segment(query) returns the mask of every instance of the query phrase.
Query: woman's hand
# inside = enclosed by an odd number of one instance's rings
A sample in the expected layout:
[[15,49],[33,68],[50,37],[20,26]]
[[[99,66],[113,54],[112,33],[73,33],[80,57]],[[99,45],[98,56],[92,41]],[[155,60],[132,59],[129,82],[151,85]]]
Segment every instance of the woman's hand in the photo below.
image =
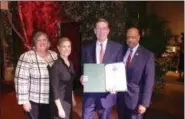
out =
[[61,118],[65,118],[66,117],[65,112],[63,108],[59,108],[61,109],[58,109],[58,116]]
[[74,91],[72,91],[72,104],[74,108],[76,105],[76,100],[74,95]]
[[73,107],[77,106],[76,105],[76,101],[74,97],[72,101]]
[[23,107],[24,111],[29,112],[30,112],[32,108],[31,109],[31,105],[29,101],[28,103],[24,104],[23,103]]

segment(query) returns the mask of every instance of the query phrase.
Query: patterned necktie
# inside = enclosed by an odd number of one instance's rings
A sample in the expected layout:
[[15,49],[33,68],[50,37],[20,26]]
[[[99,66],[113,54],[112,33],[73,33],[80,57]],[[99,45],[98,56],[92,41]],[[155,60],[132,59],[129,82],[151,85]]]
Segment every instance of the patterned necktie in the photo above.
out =
[[103,44],[100,44],[101,49],[100,50],[99,60],[101,64],[103,61],[104,53]]
[[133,50],[131,49],[128,57],[126,63],[126,67],[128,67],[131,61],[132,54]]

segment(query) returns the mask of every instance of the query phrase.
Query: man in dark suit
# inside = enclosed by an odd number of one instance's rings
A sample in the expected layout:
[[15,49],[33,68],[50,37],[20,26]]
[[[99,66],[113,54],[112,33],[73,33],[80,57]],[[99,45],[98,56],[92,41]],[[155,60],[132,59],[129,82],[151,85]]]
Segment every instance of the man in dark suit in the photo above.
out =
[[146,49],[140,45],[139,44],[140,37],[138,28],[132,27],[127,30],[126,38],[127,36],[126,42],[128,46],[123,60],[126,66],[126,70],[127,80],[128,91],[126,92],[118,92],[117,94],[117,98],[118,118],[121,119],[142,119],[147,107],[149,107],[153,88],[154,83],[155,71],[154,58],[155,60],[153,53]]
[[[119,44],[112,41],[108,40],[109,28],[109,24],[107,20],[103,19],[98,19],[98,20],[95,25],[94,32],[96,36],[97,40],[90,44],[86,46],[82,47],[82,63],[93,63],[102,64],[100,63],[106,64],[118,62],[122,62],[123,58],[123,47]],[[96,111],[98,114],[99,119],[109,119],[112,107],[116,102],[116,94],[113,92],[115,91],[110,91],[110,93],[84,93],[83,98],[83,117],[81,118],[86,119],[94,119],[94,115]],[[84,83],[85,79],[82,75],[81,79],[80,79],[82,84]]]

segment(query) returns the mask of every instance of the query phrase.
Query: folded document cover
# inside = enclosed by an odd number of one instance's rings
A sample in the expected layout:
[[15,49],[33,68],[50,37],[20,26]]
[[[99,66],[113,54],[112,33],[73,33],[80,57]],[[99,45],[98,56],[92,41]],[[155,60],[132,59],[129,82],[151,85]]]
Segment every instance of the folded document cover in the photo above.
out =
[[84,64],[84,75],[87,76],[88,76],[88,81],[84,83],[84,92],[108,92],[108,90],[113,88],[116,91],[121,91],[119,92],[126,91],[127,91],[126,73],[125,69],[125,65],[122,61],[121,63],[104,64]]

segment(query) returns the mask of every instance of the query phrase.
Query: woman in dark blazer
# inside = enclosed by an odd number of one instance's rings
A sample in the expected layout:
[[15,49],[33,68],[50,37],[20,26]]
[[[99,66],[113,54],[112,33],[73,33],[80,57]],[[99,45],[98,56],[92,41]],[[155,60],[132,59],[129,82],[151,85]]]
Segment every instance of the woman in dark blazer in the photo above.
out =
[[59,54],[58,58],[54,63],[51,69],[51,87],[52,101],[51,106],[52,104],[52,113],[51,111],[52,118],[57,119],[65,118],[66,119],[72,119],[72,115],[71,117],[72,111],[72,103],[74,100],[73,91],[72,93],[73,86],[73,82],[75,74],[74,69],[72,64],[69,60],[68,57],[71,53],[71,41],[66,37],[62,37],[64,38],[59,39],[57,47],[59,52]]

